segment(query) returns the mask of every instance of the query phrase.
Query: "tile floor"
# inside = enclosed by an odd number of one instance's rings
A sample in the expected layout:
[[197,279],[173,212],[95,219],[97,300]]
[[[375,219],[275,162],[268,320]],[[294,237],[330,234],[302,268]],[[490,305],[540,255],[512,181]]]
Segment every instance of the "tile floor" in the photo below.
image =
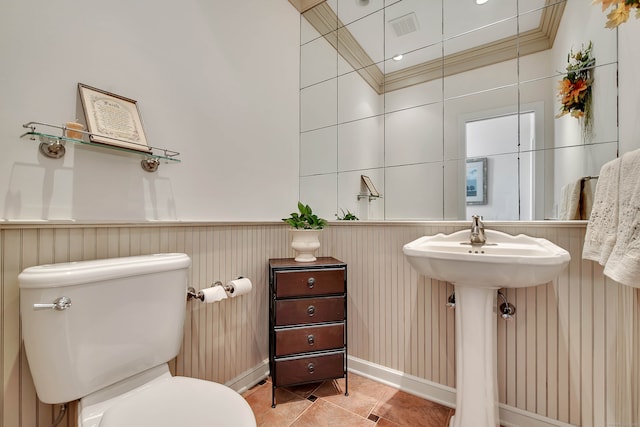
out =
[[267,380],[242,394],[253,410],[259,427],[363,427],[368,426],[391,427],[405,426],[416,427],[446,427],[454,411],[450,408],[417,397],[391,387],[357,375],[348,373],[349,396],[344,396],[345,379],[341,379],[312,384],[276,389],[276,408],[271,408],[271,382]]

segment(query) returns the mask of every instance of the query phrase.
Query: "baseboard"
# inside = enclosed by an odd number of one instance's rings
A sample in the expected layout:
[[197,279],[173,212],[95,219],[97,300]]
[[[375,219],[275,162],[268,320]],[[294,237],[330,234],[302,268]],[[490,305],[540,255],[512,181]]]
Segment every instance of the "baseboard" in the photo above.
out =
[[268,359],[266,359],[251,369],[244,372],[232,379],[226,382],[225,385],[241,394],[268,377],[269,373],[269,364]]
[[[378,381],[390,386],[448,407],[455,408],[456,393],[455,389],[373,363],[349,355],[348,360],[348,368],[350,372]],[[499,410],[500,424],[505,427],[576,427],[571,425],[500,403]]]
[[455,389],[398,371],[351,356],[348,356],[348,370],[354,373],[385,384],[417,396],[440,404],[448,407],[455,408]]

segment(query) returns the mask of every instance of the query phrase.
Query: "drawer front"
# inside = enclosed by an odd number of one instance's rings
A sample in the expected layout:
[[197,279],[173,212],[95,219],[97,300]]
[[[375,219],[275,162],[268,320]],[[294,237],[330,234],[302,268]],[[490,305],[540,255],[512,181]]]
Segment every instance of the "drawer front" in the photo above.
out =
[[310,270],[296,271],[277,271],[275,274],[275,281],[276,297],[284,297],[307,296],[329,294],[339,294],[345,292],[345,268],[337,269]]
[[340,378],[344,376],[344,352],[299,358],[280,360],[276,360],[276,374],[274,379],[274,383],[276,387],[292,384],[320,381],[335,378]]
[[340,321],[345,320],[344,297],[338,297],[310,298],[301,299],[281,300],[275,301],[275,324],[278,326],[315,323],[325,322]]
[[339,349],[344,347],[344,324],[338,324],[280,329],[275,332],[276,347],[275,352],[276,356],[281,356],[290,355],[298,353],[311,352],[324,350]]

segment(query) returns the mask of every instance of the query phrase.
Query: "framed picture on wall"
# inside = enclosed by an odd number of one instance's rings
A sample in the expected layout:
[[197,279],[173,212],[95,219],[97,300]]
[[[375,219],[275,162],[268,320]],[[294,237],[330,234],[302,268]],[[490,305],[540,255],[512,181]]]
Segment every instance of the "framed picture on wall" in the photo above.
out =
[[143,129],[140,115],[136,101],[131,99],[79,83],[78,90],[85,116],[88,131],[90,135],[90,141],[150,153],[151,149],[147,143]]
[[466,205],[483,205],[487,204],[487,175],[488,165],[487,158],[473,158],[466,160],[466,177],[465,181],[466,185]]
[[367,189],[372,197],[380,197],[380,195],[369,176],[361,175],[361,178]]

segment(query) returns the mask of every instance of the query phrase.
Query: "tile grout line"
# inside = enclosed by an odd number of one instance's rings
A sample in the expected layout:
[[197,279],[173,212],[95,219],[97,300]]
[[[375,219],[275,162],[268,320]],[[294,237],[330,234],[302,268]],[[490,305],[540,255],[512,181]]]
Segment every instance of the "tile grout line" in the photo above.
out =
[[326,382],[321,382],[323,383],[319,383],[319,385],[312,389],[306,397],[297,393],[293,392],[290,392],[295,395],[311,402],[311,404],[300,413],[292,422],[288,424],[288,427],[290,427],[296,423],[300,418],[314,406],[318,399],[318,398],[312,401],[309,400],[309,397],[314,396],[314,392],[315,392]]
[[[301,388],[296,391],[283,387],[281,390],[296,398],[294,400],[307,400],[312,402],[298,414],[297,414],[293,420],[284,425],[291,427],[297,423],[302,423],[305,419],[305,415],[309,416],[308,411],[321,399],[324,403],[316,405],[314,411],[319,413],[314,415],[328,417],[327,413],[331,413],[333,409],[327,411],[328,408],[334,408],[352,417],[354,416],[361,420],[366,420],[372,423],[371,426],[378,426],[381,422],[400,427],[404,425],[385,417],[377,415],[376,409],[380,409],[385,402],[389,403],[387,398],[384,397],[372,398],[373,403],[370,409],[366,411],[366,415],[361,415],[362,411],[360,413],[356,412],[348,405],[344,406],[339,402],[334,402],[330,399],[333,394],[326,394],[323,388],[334,381],[330,380],[319,383],[312,388],[308,389]],[[448,408],[448,411],[445,423],[441,427],[447,427],[450,423],[451,418],[454,413],[454,409]],[[258,386],[270,388],[270,384],[268,380]],[[359,394],[355,389],[352,393]],[[289,402],[283,402],[282,405],[286,405]],[[251,392],[247,397],[253,394]],[[318,394],[324,394],[320,397]],[[330,405],[324,406],[325,403]],[[322,404],[323,407],[317,406]],[[429,401],[426,402],[434,403]]]
[[[360,415],[348,409],[334,403],[322,397],[317,397],[319,398],[315,401],[319,400],[323,400],[326,403],[346,412],[347,412],[360,418],[368,421],[372,421],[367,418],[363,417]],[[374,424],[375,425],[377,424],[377,420]],[[313,406],[312,404],[309,408]],[[307,411],[305,409],[305,411],[303,413]]]

